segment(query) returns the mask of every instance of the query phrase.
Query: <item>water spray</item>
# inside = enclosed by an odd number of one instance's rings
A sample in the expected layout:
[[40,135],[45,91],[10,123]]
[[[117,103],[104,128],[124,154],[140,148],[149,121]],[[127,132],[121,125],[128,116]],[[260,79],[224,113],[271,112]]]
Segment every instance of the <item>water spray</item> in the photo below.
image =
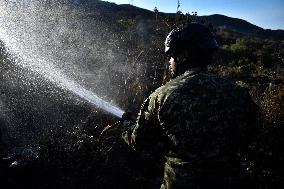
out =
[[[67,74],[69,70],[66,67],[71,69],[74,68],[73,72],[76,72],[76,65],[74,65],[75,60],[82,60],[78,55],[73,53],[78,53],[85,48],[86,44],[76,44],[79,48],[70,48],[64,51],[63,50],[65,47],[59,39],[70,35],[74,35],[72,39],[76,39],[85,32],[80,30],[80,25],[76,27],[79,30],[73,31],[71,26],[78,22],[72,18],[72,14],[76,14],[63,5],[60,7],[59,12],[44,7],[39,3],[35,1],[31,1],[22,8],[14,7],[6,1],[0,1],[0,38],[4,43],[7,50],[14,58],[12,61],[18,66],[33,72],[43,77],[47,81],[52,83],[59,87],[69,91],[88,102],[120,118],[123,116],[124,111],[110,103],[104,100],[92,91],[85,88],[82,85]],[[44,16],[43,11],[47,11]],[[69,19],[66,15],[71,16]],[[72,63],[69,59],[74,60]],[[60,68],[66,66],[65,69]],[[74,22],[69,25],[69,22]]]
[[[35,61],[37,62],[41,60],[33,59],[31,60],[14,60],[14,63],[18,64],[18,65],[28,69],[39,74],[43,77],[47,79],[58,86],[67,90],[75,94],[88,102],[97,106],[97,107],[102,109],[120,118],[121,118],[124,112],[124,111],[108,102],[104,100],[91,91],[84,88],[74,81],[69,79],[59,70],[51,67],[49,68],[42,69],[42,67],[33,67],[34,63],[31,63]],[[0,39],[3,40],[9,52],[11,52],[17,54],[15,55],[20,57],[17,50],[13,44],[14,43],[10,41],[8,36],[4,36],[0,31]],[[25,61],[25,63],[21,62]]]

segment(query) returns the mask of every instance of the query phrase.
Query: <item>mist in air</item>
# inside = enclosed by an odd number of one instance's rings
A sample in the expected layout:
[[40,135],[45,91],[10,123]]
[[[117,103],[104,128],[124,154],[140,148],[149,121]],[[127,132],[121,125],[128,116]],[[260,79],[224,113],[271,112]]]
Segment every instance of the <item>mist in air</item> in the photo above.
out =
[[[75,94],[79,97],[120,118],[123,111],[104,100],[95,94],[96,85],[88,85],[84,86],[86,79],[91,80],[100,80],[99,74],[112,74],[105,72],[99,64],[91,70],[86,68],[89,63],[96,64],[92,60],[98,44],[104,42],[97,36],[101,34],[95,32],[99,30],[105,32],[106,28],[101,28],[103,27],[100,23],[92,21],[80,17],[80,11],[68,6],[63,0],[61,3],[51,4],[34,1],[29,1],[7,2],[5,1],[1,3],[1,18],[6,18],[0,20],[1,25],[0,38],[5,44],[10,54],[15,57],[14,63],[22,67],[38,74],[45,78],[46,82],[50,82]],[[105,58],[112,62],[111,51],[110,56]],[[90,31],[91,28],[97,28],[96,31]],[[91,75],[94,77],[89,78],[83,77]]]
[[5,122],[7,132],[14,138],[30,142],[39,136],[43,129],[48,129],[52,127],[76,125],[82,121],[92,109],[99,110],[118,118],[122,116],[126,107],[118,103],[119,99],[127,95],[127,90],[123,89],[123,94],[118,92],[129,78],[133,78],[145,72],[140,65],[133,66],[126,63],[125,49],[120,48],[119,44],[116,44],[115,34],[109,29],[108,24],[104,22],[98,17],[89,13],[75,1],[34,1],[30,0],[8,1],[0,0],[0,39],[6,49],[1,49],[7,60],[1,64],[1,97],[0,101],[2,114],[0,118]]

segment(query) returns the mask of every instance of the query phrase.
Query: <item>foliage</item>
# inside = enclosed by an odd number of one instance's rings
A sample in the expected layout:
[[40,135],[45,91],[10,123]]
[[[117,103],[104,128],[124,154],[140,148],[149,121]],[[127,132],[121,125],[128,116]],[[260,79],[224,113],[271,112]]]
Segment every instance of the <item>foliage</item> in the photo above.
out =
[[246,40],[243,38],[238,38],[234,44],[228,45],[223,45],[221,48],[223,49],[232,51],[234,53],[242,53],[248,50],[248,48]]
[[[282,41],[267,39],[266,40],[241,34],[236,32],[223,29],[217,29],[216,34],[220,47],[213,59],[213,64],[208,68],[213,72],[236,81],[241,85],[249,89],[254,100],[260,105],[263,114],[259,117],[260,123],[257,129],[248,157],[244,157],[247,171],[251,178],[259,188],[272,188],[281,182],[280,176],[283,171],[278,168],[283,157],[283,147],[284,87],[283,81],[284,73],[284,50]],[[38,159],[34,166],[36,171],[41,170],[41,175],[36,176],[41,179],[36,182],[40,188],[58,187],[64,188],[102,188],[106,186],[110,188],[142,188],[148,178],[143,173],[136,171],[142,167],[135,167],[136,162],[132,162],[127,154],[137,157],[120,142],[120,130],[115,131],[112,138],[105,138],[103,147],[98,139],[100,131],[106,125],[116,121],[98,110],[89,114],[93,115],[83,124],[67,130],[62,127],[44,132],[39,144],[40,148]],[[107,44],[96,49],[105,59],[94,57],[94,61],[102,64],[107,64],[109,60],[108,51],[117,52],[118,55],[114,57],[114,61],[120,61],[138,71],[137,73],[127,75],[117,70],[109,70],[114,73],[109,80],[114,82],[105,90],[116,91],[115,96],[109,96],[110,99],[119,99],[117,102],[122,108],[137,112],[144,99],[161,84],[166,75],[164,71],[166,59],[164,52],[164,39],[169,31],[179,25],[198,19],[195,14],[191,15],[180,12],[174,16],[158,13],[157,7],[155,13],[150,17],[138,15],[134,17],[120,16],[111,17],[87,12],[88,16],[95,16],[108,24],[108,34],[101,33]],[[125,154],[123,158],[113,159],[121,149]],[[1,47],[0,65],[5,58],[4,52],[2,54],[3,43]],[[21,173],[9,176],[17,181],[17,177],[24,175]],[[28,165],[23,171],[31,169]],[[117,166],[117,162],[122,163]],[[43,180],[47,178],[47,183]]]
[[263,113],[264,116],[267,121],[275,123],[284,123],[284,113],[283,109],[284,105],[284,85],[276,85],[271,84],[266,90],[261,100],[260,105],[262,109]]

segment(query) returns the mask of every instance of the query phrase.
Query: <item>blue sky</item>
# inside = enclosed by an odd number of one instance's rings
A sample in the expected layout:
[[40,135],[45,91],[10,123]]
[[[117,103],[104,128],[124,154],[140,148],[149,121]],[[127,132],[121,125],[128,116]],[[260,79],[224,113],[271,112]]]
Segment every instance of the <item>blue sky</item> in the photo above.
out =
[[[222,14],[232,17],[239,18],[249,21],[249,22],[266,29],[284,29],[284,0],[180,0],[181,5],[180,10],[184,13],[188,12],[197,11],[199,15]],[[119,4],[128,4],[132,3],[133,5],[151,10],[153,10],[156,5],[159,11],[164,12],[176,12],[177,6],[177,0],[106,0],[112,2]]]

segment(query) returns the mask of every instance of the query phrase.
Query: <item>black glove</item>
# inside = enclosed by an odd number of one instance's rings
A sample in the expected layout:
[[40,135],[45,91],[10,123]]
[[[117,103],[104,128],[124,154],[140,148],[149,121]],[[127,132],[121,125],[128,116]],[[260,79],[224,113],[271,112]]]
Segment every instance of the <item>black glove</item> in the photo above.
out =
[[122,138],[124,139],[126,143],[130,145],[131,143],[131,135],[135,126],[136,119],[137,119],[135,114],[131,112],[125,112],[122,116],[122,117],[120,121],[121,125],[123,126],[124,130],[122,134]]
[[121,117],[120,122],[123,123],[125,121],[130,121],[135,123],[137,118],[135,114],[131,112],[126,112],[122,115],[122,119]]

